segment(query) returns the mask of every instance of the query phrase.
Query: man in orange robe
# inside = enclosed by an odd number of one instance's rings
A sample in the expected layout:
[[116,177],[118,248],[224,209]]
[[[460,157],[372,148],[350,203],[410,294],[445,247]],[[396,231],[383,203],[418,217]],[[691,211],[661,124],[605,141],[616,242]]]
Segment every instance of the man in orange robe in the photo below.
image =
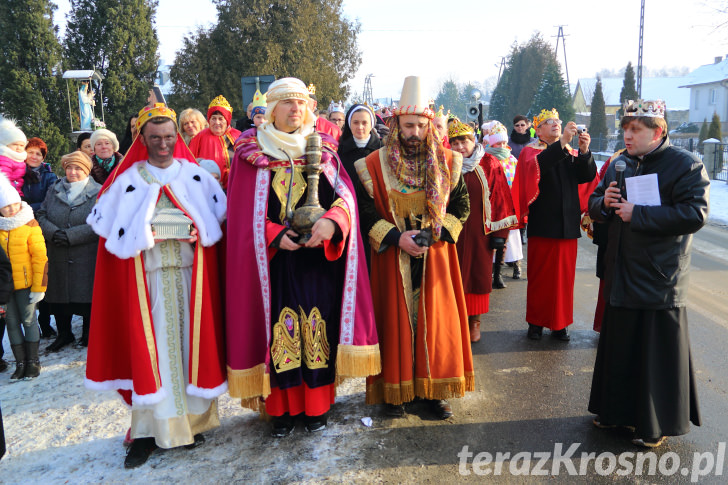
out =
[[366,400],[368,404],[387,403],[387,415],[404,416],[404,405],[418,397],[425,399],[436,416],[442,420],[452,416],[452,409],[446,399],[463,396],[465,392],[474,390],[474,376],[466,306],[455,242],[470,211],[468,194],[461,172],[462,156],[444,148],[432,125],[434,114],[420,93],[418,77],[406,77],[399,108],[391,126],[392,130],[386,146],[355,163],[359,180],[357,187],[362,233],[369,236],[372,248],[371,269],[372,294],[382,361],[382,373],[367,380]]

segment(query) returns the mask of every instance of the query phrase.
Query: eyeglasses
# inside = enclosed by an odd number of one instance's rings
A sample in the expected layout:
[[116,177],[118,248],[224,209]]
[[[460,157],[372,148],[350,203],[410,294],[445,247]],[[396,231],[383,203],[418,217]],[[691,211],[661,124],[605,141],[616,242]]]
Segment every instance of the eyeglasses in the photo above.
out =
[[544,123],[548,125],[552,125],[555,124],[562,125],[562,120],[558,119],[548,119],[543,122]]

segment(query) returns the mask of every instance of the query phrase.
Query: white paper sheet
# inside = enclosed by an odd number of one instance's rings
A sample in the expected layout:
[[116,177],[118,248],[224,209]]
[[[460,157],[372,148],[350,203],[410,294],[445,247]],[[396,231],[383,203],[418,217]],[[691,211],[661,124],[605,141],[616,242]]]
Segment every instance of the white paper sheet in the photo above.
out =
[[628,196],[628,201],[636,205],[649,206],[660,206],[661,202],[660,198],[657,174],[650,174],[646,175],[625,178],[626,191]]

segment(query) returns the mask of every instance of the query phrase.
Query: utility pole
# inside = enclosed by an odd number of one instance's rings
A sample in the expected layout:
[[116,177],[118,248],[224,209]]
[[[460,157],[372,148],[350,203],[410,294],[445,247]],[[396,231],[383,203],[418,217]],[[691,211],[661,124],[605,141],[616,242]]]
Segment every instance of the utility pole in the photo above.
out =
[[373,93],[371,81],[371,78],[374,77],[374,74],[368,74],[365,79],[365,82],[363,96],[363,101],[369,106],[373,106]]
[[641,0],[641,5],[640,24],[639,41],[638,63],[637,70],[637,83],[636,88],[637,94],[640,99],[642,98],[641,92],[642,82],[643,54],[643,42],[644,24],[644,20],[645,0]]
[[558,30],[556,46],[556,52],[558,55],[559,39],[562,39],[562,44],[564,60],[564,64],[567,86],[568,91],[569,89],[569,94],[571,97],[571,87],[569,77],[568,67],[566,53],[565,43],[565,39],[566,35],[564,33],[563,28],[566,25],[558,25]]
[[501,57],[501,60],[499,68],[498,77],[496,82],[496,86],[499,83],[500,79],[501,76],[505,69],[506,65],[506,57]]

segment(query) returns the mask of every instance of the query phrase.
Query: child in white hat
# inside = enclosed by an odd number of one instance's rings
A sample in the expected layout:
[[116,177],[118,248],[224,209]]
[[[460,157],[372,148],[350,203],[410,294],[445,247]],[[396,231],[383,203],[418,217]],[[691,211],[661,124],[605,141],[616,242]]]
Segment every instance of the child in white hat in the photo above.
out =
[[10,260],[12,267],[14,290],[6,307],[6,321],[8,335],[16,362],[16,369],[10,380],[30,379],[38,376],[41,368],[38,356],[40,334],[38,326],[34,319],[36,304],[44,298],[47,284],[47,257],[45,243],[41,229],[33,214],[32,208],[25,202],[21,200],[19,194],[4,175],[0,174],[0,240],[0,244]]
[[5,174],[7,178],[21,197],[23,194],[22,189],[26,166],[25,162],[27,155],[26,149],[27,139],[24,133],[15,124],[12,120],[0,116],[0,171]]

